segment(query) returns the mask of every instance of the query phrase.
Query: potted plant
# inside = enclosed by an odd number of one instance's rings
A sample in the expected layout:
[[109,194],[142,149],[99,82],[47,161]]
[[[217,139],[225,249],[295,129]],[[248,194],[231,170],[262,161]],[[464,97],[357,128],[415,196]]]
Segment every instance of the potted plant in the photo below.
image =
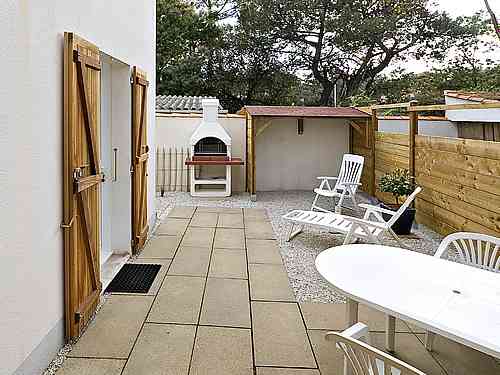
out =
[[[413,182],[413,178],[410,175],[408,169],[395,169],[392,173],[388,173],[380,178],[379,187],[381,192],[391,193],[395,199],[396,204],[387,206],[383,204],[381,205],[396,211],[404,201],[400,198],[406,197],[413,192],[415,187]],[[397,235],[406,235],[411,233],[411,229],[415,218],[416,209],[408,207],[398,220],[393,224],[392,228]],[[385,215],[384,218],[386,221],[390,219],[390,215]]]

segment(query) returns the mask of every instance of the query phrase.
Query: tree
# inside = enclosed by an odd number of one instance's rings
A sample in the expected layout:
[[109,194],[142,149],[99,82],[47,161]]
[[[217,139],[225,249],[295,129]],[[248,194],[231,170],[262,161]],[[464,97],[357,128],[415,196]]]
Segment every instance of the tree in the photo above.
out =
[[488,0],[484,0],[485,5],[488,12],[490,16],[491,22],[494,28],[496,34],[499,40],[500,40],[500,26],[497,19],[495,14],[491,8],[489,4]]
[[296,102],[300,81],[288,65],[284,64],[280,59],[279,53],[272,48],[273,42],[267,35],[257,36],[249,34],[239,26],[226,22],[228,17],[236,11],[229,1],[221,0],[200,0],[194,5],[181,0],[158,0],[157,5],[157,93],[175,95],[210,95],[218,97],[224,106],[232,112],[236,111],[246,104],[291,104]]
[[274,47],[298,64],[298,68],[311,72],[312,77],[322,85],[320,104],[330,105],[335,84],[339,86],[339,98],[344,99],[357,93],[361,90],[369,90],[377,76],[395,60],[403,60],[411,57],[428,57],[439,58],[450,39],[460,34],[459,25],[445,13],[429,10],[427,0],[313,0],[309,1],[291,0],[284,2],[261,0],[239,0],[240,22],[247,30],[254,30],[259,33],[267,33],[276,41]]
[[182,0],[158,0],[156,12],[157,32],[156,70],[157,82],[157,91],[160,93],[202,95],[204,90],[203,70],[206,65],[206,57],[204,52],[207,45],[217,44],[221,37],[221,32],[218,27],[199,14],[193,5]]

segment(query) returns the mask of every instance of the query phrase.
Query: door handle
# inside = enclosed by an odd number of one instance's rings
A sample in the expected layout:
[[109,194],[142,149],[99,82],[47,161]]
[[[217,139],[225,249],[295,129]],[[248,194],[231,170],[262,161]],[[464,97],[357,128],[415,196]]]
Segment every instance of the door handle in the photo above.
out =
[[115,182],[117,181],[117,158],[118,148],[113,148],[113,168],[112,177],[112,181]]

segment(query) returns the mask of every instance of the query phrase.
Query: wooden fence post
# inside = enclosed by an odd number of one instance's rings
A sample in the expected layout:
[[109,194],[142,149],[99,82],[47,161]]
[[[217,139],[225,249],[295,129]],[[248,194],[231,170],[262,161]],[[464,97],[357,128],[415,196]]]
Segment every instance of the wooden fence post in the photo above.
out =
[[[409,168],[410,176],[414,178],[414,182],[416,182],[415,159],[416,152],[415,147],[416,137],[418,133],[418,112],[414,111],[410,111],[409,114],[409,133],[408,131],[409,137]],[[410,107],[414,106],[418,103],[415,101],[410,102]]]
[[376,178],[375,174],[376,164],[375,155],[376,133],[378,130],[378,125],[377,110],[374,108],[372,108],[371,127],[369,135],[370,135],[369,146],[370,144],[371,164],[371,170],[372,176],[371,180],[370,193],[374,197],[376,193]]

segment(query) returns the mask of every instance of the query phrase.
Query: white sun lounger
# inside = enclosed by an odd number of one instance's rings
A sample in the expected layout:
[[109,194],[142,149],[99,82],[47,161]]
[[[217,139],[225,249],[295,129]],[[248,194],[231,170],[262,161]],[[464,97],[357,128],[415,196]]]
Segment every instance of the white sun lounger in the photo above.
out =
[[[377,206],[366,204],[360,204],[359,206],[366,209],[365,215],[362,219],[333,213],[327,213],[311,211],[297,210],[292,211],[283,216],[286,221],[290,221],[291,225],[287,237],[287,241],[289,241],[302,232],[305,225],[313,226],[323,228],[331,232],[346,234],[344,245],[352,243],[359,239],[363,239],[377,244],[381,244],[381,238],[383,234],[388,234],[397,241],[401,247],[406,247],[399,237],[395,234],[391,227],[402,214],[410,205],[418,194],[422,189],[418,186],[413,193],[408,197],[403,205],[396,211],[388,210]],[[392,217],[386,222],[382,216],[382,213]],[[298,229],[294,230],[297,225]]]

